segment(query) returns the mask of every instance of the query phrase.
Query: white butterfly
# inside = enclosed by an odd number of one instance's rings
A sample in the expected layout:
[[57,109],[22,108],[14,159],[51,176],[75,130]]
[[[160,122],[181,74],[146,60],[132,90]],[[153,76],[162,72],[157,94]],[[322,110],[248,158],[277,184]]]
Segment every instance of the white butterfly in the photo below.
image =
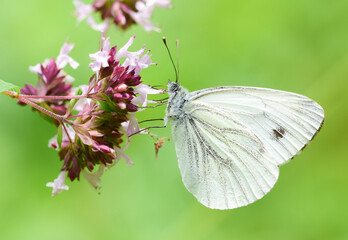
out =
[[307,145],[321,128],[324,120],[324,110],[320,105],[305,96],[277,90],[253,87],[238,87],[234,86],[209,88],[190,93],[177,82],[169,82],[168,87],[169,98],[166,113],[166,120],[172,124],[172,131],[180,170],[185,187],[205,206],[215,209],[232,209],[250,204],[266,195],[278,180],[279,166],[289,161]]

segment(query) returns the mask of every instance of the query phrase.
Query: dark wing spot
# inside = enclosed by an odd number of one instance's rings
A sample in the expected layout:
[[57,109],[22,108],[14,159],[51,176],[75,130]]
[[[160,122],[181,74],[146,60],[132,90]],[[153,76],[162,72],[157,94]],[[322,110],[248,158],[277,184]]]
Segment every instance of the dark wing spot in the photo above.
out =
[[284,137],[285,129],[281,127],[280,127],[276,129],[273,129],[273,134],[276,139],[279,139]]

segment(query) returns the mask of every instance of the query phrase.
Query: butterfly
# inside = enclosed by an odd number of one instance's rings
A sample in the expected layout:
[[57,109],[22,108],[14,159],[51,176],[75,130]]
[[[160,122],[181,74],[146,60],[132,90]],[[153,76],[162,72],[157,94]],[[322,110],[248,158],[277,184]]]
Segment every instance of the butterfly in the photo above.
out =
[[236,86],[216,87],[190,92],[176,82],[169,81],[168,86],[169,97],[166,111],[165,126],[169,121],[172,126],[172,133],[181,174],[183,182],[188,191],[194,195],[201,204],[213,209],[231,209],[244,206],[252,203],[266,195],[274,187],[279,175],[279,166],[288,162],[306,146],[319,131],[324,121],[324,110],[319,104],[307,97],[298,94],[277,90],[254,87],[240,87]]

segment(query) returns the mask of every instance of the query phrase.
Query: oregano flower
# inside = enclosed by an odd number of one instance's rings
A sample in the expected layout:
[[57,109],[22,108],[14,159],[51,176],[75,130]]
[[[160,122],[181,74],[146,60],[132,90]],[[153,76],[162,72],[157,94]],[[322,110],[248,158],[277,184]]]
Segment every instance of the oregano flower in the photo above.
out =
[[136,117],[137,112],[145,110],[149,104],[161,102],[148,100],[148,94],[162,94],[164,90],[152,88],[149,84],[143,84],[140,74],[142,70],[154,64],[151,59],[150,51],[145,50],[145,45],[137,51],[129,50],[136,36],[132,36],[123,47],[111,46],[109,38],[102,37],[100,50],[90,55],[91,61],[90,67],[93,73],[87,85],[82,85],[76,88],[72,87],[72,78],[62,70],[68,64],[74,69],[78,66],[77,62],[68,55],[74,45],[65,43],[56,59],[47,60],[30,68],[30,71],[38,75],[38,82],[36,87],[27,83],[24,88],[20,89],[20,93],[6,90],[2,93],[17,99],[21,105],[30,105],[43,117],[53,122],[58,129],[58,134],[49,141],[49,147],[57,150],[62,164],[59,175],[54,181],[47,183],[47,187],[52,187],[52,196],[70,188],[65,183],[66,176],[72,181],[79,180],[82,173],[94,188],[98,189],[101,177],[105,169],[112,167],[121,159],[125,159],[128,164],[134,164],[124,151],[130,145],[129,136],[142,132]]
[[[124,31],[134,24],[138,24],[142,26],[145,30],[149,32],[153,30],[159,32],[160,30],[155,24],[150,21],[152,15],[155,7],[167,8],[171,7],[170,0],[97,0],[90,5],[84,3],[80,1],[73,1],[76,8],[75,14],[77,19],[79,22],[86,19],[88,24],[95,30],[103,32],[106,32],[110,26],[110,25],[114,24]],[[90,15],[97,12],[101,15],[102,22],[98,24],[95,19]]]

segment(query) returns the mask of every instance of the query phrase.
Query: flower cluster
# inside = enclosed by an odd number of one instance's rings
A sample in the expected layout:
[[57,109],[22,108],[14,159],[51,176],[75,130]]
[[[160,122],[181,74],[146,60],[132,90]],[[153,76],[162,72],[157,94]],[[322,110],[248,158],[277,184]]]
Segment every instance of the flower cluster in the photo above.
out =
[[[86,19],[88,24],[95,30],[105,32],[113,22],[117,26],[124,30],[129,28],[132,25],[136,23],[140,24],[146,31],[160,31],[160,29],[155,26],[155,24],[150,21],[153,11],[156,6],[164,8],[170,7],[170,0],[96,0],[90,5],[84,3],[80,1],[74,1],[77,10],[76,10],[75,14],[79,22]],[[91,15],[94,12],[99,12],[103,21],[98,24]]]
[[[149,50],[145,53],[145,47],[135,52],[128,51],[136,36],[132,36],[123,48],[117,49],[117,46],[110,47],[109,38],[102,38],[103,45],[99,51],[89,56],[94,61],[89,65],[94,73],[90,80],[88,85],[81,85],[73,95],[72,85],[66,81],[70,78],[61,69],[69,63],[74,69],[79,65],[68,55],[73,45],[65,44],[56,60],[52,59],[30,68],[31,71],[37,73],[39,77],[39,82],[36,88],[28,84],[21,91],[24,95],[19,95],[18,99],[21,104],[29,104],[40,112],[53,118],[58,128],[58,134],[50,140],[49,146],[57,150],[63,163],[59,177],[46,185],[53,188],[52,196],[69,188],[63,183],[67,175],[71,180],[80,179],[81,171],[94,188],[98,188],[100,177],[106,167],[112,166],[123,157],[130,165],[132,162],[119,145],[124,141],[123,136],[127,137],[141,131],[134,114],[151,102],[147,99],[147,94],[162,94],[163,90],[152,89],[149,85],[142,84],[140,73],[142,69],[146,68],[153,64]],[[129,142],[127,138],[127,147]]]
[[[27,95],[36,95],[44,97],[47,96],[67,96],[71,95],[72,86],[71,82],[75,79],[65,73],[62,69],[68,64],[75,70],[79,65],[76,61],[69,56],[68,55],[74,46],[73,44],[65,43],[61,49],[59,54],[56,59],[46,59],[42,64],[40,63],[34,66],[29,67],[30,71],[38,75],[38,83],[36,87],[26,83],[25,87],[20,90],[21,93]],[[63,115],[67,112],[66,103],[69,99],[51,98],[42,98],[34,100],[37,104],[57,114]],[[22,105],[26,105],[21,101],[17,102]],[[53,120],[50,117],[49,120]]]

